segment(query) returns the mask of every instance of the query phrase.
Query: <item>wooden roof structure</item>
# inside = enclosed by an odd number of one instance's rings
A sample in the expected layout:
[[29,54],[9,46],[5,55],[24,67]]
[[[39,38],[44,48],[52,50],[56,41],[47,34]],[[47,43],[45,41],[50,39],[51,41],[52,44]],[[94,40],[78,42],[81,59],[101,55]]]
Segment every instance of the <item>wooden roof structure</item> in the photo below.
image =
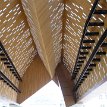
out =
[[[5,81],[12,88],[9,88],[9,92],[14,94],[6,93],[6,96],[11,97],[12,101],[17,99],[17,88],[20,82],[17,76],[18,74],[22,78],[33,62],[35,57],[39,55],[44,65],[43,69],[49,73],[48,79],[50,80],[49,75],[52,80],[55,75],[58,64],[62,62],[69,72],[69,74],[74,80],[75,86],[74,88],[76,99],[79,99],[83,95],[103,78],[104,78],[107,73],[107,66],[106,68],[107,60],[106,51],[107,41],[105,36],[104,41],[100,41],[101,37],[105,35],[106,36],[107,22],[107,4],[106,0],[20,0],[0,0],[0,59],[1,57],[0,66],[0,75],[2,75],[0,78],[1,80],[5,79]],[[8,90],[8,86],[2,81],[0,81],[0,86],[3,86],[3,89],[0,90],[0,95],[4,95],[5,91],[2,90]],[[11,80],[11,83],[6,81]],[[94,71],[92,72],[85,72],[87,71]],[[99,46],[96,44],[101,43]],[[88,82],[91,84],[87,85],[87,83]],[[1,74],[3,73],[6,77]],[[93,51],[96,49],[96,52]],[[14,93],[13,88],[15,91]],[[36,65],[39,66],[39,64]]]

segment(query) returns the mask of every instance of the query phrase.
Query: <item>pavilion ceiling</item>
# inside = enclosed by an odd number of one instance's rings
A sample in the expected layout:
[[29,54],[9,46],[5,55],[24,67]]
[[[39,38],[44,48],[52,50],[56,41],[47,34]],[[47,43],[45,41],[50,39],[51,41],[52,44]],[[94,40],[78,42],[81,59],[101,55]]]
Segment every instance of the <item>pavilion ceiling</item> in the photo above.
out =
[[30,28],[31,28],[31,32],[33,37],[39,54],[41,58],[44,63],[44,64],[48,71],[51,76],[52,78],[55,72],[55,69],[57,65],[61,60],[61,56],[62,42],[62,18],[64,7],[63,0],[34,0],[22,0],[22,4],[26,14]]
[[[32,61],[35,55],[38,53],[51,77],[53,77],[55,72],[56,67],[60,61],[63,61],[65,66],[71,74],[74,72],[75,64],[78,53],[78,52],[83,34],[84,26],[87,18],[95,0],[0,0],[0,41],[3,45],[21,77],[22,77],[28,67]],[[97,21],[104,22],[104,26],[90,27],[88,27],[88,32],[96,31],[96,32],[100,31],[99,32],[101,36],[102,34],[106,28],[107,24],[106,20],[107,20],[106,16],[103,14],[101,15],[95,15],[91,18],[91,22]],[[99,39],[99,37],[97,36],[93,36],[89,37],[85,36],[83,40],[94,40],[94,41],[93,45],[89,43],[83,43],[83,46],[88,46],[92,45],[93,46],[89,51],[89,53],[84,61],[84,62],[79,72],[76,77],[75,82],[77,81],[82,71],[96,44]],[[0,61],[0,63],[1,71],[6,74],[6,75],[17,87],[19,82],[14,78],[8,70],[6,66],[4,66],[3,61]],[[106,1],[107,0],[100,0],[100,2],[97,8],[97,9],[101,10],[102,9],[107,10]],[[86,89],[80,87],[79,94],[81,95],[90,88],[87,85],[88,88]],[[99,63],[100,69],[98,68],[100,73],[100,71],[101,67],[107,63],[104,57],[101,63]],[[5,86],[3,82],[0,82],[1,85],[5,87],[3,89],[0,93],[5,93],[4,89],[6,88],[6,84]],[[17,94],[13,93],[12,99],[15,99]],[[102,68],[104,72],[104,77],[106,70],[106,66],[105,65],[105,70],[104,68]],[[88,51],[87,49],[85,50],[81,50],[81,52],[85,52]],[[104,49],[100,49],[101,52]],[[10,89],[9,88],[11,94],[11,87]],[[7,95],[10,93],[6,93]]]
[[[26,17],[23,10],[20,0],[0,0],[0,41],[3,45],[15,67],[20,76],[22,77],[26,70],[30,64],[32,62],[33,58],[37,52],[36,49],[33,39],[31,35],[29,26],[27,22]],[[9,99],[16,100],[17,96],[17,93],[10,87],[7,86],[5,82],[1,81],[0,82],[0,87],[3,87],[1,88],[0,89],[0,95],[7,96],[11,98]],[[8,79],[9,78],[18,88],[19,81],[17,79],[9,69],[5,64],[4,66],[4,61],[2,61],[0,60],[0,71],[6,75]],[[0,49],[0,59],[2,58],[6,56],[2,56],[2,53]],[[1,45],[0,48],[1,50]]]

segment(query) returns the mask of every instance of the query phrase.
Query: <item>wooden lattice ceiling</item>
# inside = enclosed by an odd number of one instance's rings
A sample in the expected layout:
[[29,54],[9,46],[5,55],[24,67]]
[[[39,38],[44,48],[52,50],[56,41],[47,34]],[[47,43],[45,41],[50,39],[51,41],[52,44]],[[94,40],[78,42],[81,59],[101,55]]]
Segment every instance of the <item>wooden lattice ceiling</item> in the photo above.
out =
[[62,42],[62,18],[64,7],[63,0],[55,0],[57,1],[45,0],[43,3],[43,0],[36,1],[30,0],[22,0],[22,2],[25,12],[27,16],[28,20],[35,43],[37,47],[38,52],[41,58],[44,63],[44,64],[49,72],[52,78],[55,72],[55,69],[57,65],[61,60],[61,56]]
[[[99,39],[100,35],[101,36],[105,30],[107,25],[106,20],[106,15],[104,14],[99,15],[97,14],[92,16],[90,22],[100,22],[104,23],[103,27],[101,26],[95,26],[91,25],[88,29],[87,31],[90,32],[99,32],[99,38],[98,35],[97,34],[93,36],[85,36],[83,42],[83,47],[91,46],[91,50],[87,49],[80,50],[80,58],[81,58],[84,53],[88,54],[87,55],[84,61],[80,59],[79,58],[78,62],[83,62],[82,67],[76,67],[75,69],[75,63],[77,58],[78,52],[80,45],[85,23],[89,15],[91,9],[95,0],[83,0],[85,1],[77,0],[45,0],[43,3],[43,0],[36,1],[30,0],[22,0],[22,2],[25,12],[27,16],[30,27],[33,30],[31,31],[39,54],[51,76],[52,78],[54,74],[56,66],[57,66],[58,62],[63,61],[66,67],[71,74],[75,72],[76,76],[76,79],[74,80],[75,84],[76,84],[88,60],[91,55],[94,48]],[[103,78],[105,74],[106,76],[106,69],[105,70],[103,67],[103,73],[100,72],[103,65],[106,68],[106,61],[103,57],[103,61],[97,65],[98,64],[93,64],[96,65],[96,69],[93,68],[92,70],[94,70],[85,82],[82,84],[77,92],[79,95],[79,97],[88,90],[95,84]],[[107,10],[107,6],[106,0],[98,0],[100,1],[96,9],[99,10]],[[89,86],[85,84],[90,81],[91,78],[92,80]],[[95,79],[93,74],[97,75],[97,82]],[[96,70],[97,68],[99,72],[99,74],[97,74]],[[99,51],[104,51],[101,47]],[[61,58],[61,54],[62,52],[62,56]]]
[[[95,0],[89,0],[83,1],[81,4],[81,0],[47,0],[43,2],[42,0],[37,1],[29,0],[22,0],[22,2],[31,30],[35,43],[37,47],[38,52],[45,65],[49,72],[51,76],[53,76],[57,65],[61,60],[61,50],[62,52],[62,59],[65,65],[69,71],[71,74],[75,64],[75,63],[78,52],[79,47],[85,23],[86,20],[94,1]],[[92,20],[104,20],[101,18],[105,18],[105,17],[103,14],[102,17],[97,19],[94,16]],[[99,5],[99,8],[101,8],[101,5]],[[92,30],[90,29],[89,29],[90,31]],[[91,39],[93,38],[88,38]]]
[[[72,76],[73,68],[74,68],[77,56],[84,27],[87,18],[89,14],[91,8],[93,4],[94,0],[20,0],[0,0],[0,40],[2,43],[7,52],[21,77],[22,77],[28,67],[33,59],[37,51],[42,60],[50,75],[52,78],[54,75],[56,66],[61,60],[65,63],[64,64],[68,70],[71,74]],[[107,24],[106,19],[106,15],[94,15],[91,20],[92,21],[104,21],[105,23],[106,24],[102,27],[89,27],[88,31],[100,31],[100,34],[102,34],[106,28]],[[8,69],[4,66],[4,65],[2,61],[0,62],[1,70],[1,71],[7,75],[7,77],[11,79],[17,87],[19,82],[8,72],[7,74]],[[104,56],[102,61],[99,65],[99,71],[102,69],[105,76],[106,72],[106,65],[103,69],[102,66],[106,64],[106,56]],[[87,61],[92,51],[93,50],[90,50],[88,55],[75,80],[75,82],[77,81],[83,69],[83,68]],[[103,9],[107,10],[106,1],[107,0],[102,0],[99,4],[97,8],[98,9]],[[80,87],[79,94],[81,95],[87,90],[89,89],[88,85],[85,90],[84,88],[84,84]],[[85,37],[85,41],[87,39],[91,40],[95,39],[95,43],[100,39],[97,37]],[[2,83],[4,82],[0,82],[1,86],[4,86],[4,90],[7,86]],[[16,94],[17,93],[13,94],[12,99],[16,99]],[[84,46],[90,46],[90,44],[84,44]],[[96,44],[93,44],[93,48],[92,49],[94,48]],[[3,90],[0,92],[3,93]],[[12,91],[10,88],[10,92]],[[104,49],[99,49],[102,50]],[[95,80],[94,78],[93,81]],[[8,94],[10,93],[5,93]],[[37,50],[36,49],[37,46]]]
[[[22,5],[20,0],[0,0],[0,40],[8,54],[17,70],[17,71],[21,77],[22,77],[24,73],[30,64],[34,57],[37,52],[36,49],[33,39],[30,32],[30,27],[29,29],[28,23],[26,19],[26,17],[23,10]],[[0,87],[2,87],[2,89],[0,89],[0,95],[3,95],[10,96],[11,99],[16,100],[17,96],[16,92],[12,90],[12,88],[7,86],[3,81],[0,81]],[[3,61],[0,61],[0,71],[4,73],[14,84],[18,87],[19,82],[10,71],[9,68],[8,68],[5,66]],[[2,58],[6,56],[0,56],[0,58]],[[0,53],[2,55],[1,50]],[[9,91],[6,91],[7,90]]]

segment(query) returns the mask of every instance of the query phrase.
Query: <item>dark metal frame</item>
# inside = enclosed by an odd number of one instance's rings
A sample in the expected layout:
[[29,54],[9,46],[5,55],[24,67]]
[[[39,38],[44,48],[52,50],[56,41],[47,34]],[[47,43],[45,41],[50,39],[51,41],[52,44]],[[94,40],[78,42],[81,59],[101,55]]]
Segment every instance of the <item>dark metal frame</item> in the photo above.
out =
[[87,75],[84,74],[89,73],[89,71],[87,70],[90,65],[92,60],[93,60],[94,56],[96,55],[99,48],[103,43],[105,39],[107,36],[107,29],[106,29],[102,36],[100,38],[93,51],[85,66],[76,84],[74,87],[74,91],[76,91],[77,90],[82,78]]
[[[75,79],[79,71],[79,69],[84,65],[81,63],[84,63],[84,61],[86,58],[87,57],[86,54],[82,54],[90,51],[87,51],[92,48],[92,47],[91,43],[94,43],[94,39],[93,41],[91,40],[90,42],[90,38],[89,40],[86,40],[84,39],[86,35],[88,37],[95,36],[99,36],[100,33],[95,31],[89,32],[87,30],[89,25],[90,26],[104,26],[104,22],[91,22],[91,19],[94,14],[100,15],[103,14],[107,14],[107,10],[96,10],[96,8],[98,5],[100,0],[95,0],[94,2],[91,10],[85,24],[82,37],[81,40],[80,45],[77,56],[74,68],[71,75],[73,80],[74,79]],[[100,51],[98,52],[99,47],[107,47],[107,43],[105,42],[104,41],[107,35],[107,29],[106,29],[102,36],[99,39],[99,40],[96,45],[94,49],[93,50],[93,51],[85,65],[82,72],[79,77],[79,78],[74,86],[74,89],[73,87],[75,101],[77,101],[78,97],[77,93],[76,95],[77,91],[77,90],[79,87],[88,76],[93,69],[93,67],[96,67],[96,62],[100,62],[101,58],[100,59],[101,55],[106,55],[106,52],[102,51]],[[90,45],[88,46],[84,46],[83,44],[85,43],[90,43]]]
[[[90,12],[87,20],[86,21],[84,28],[83,34],[81,40],[80,45],[77,56],[74,68],[72,72],[72,79],[76,79],[75,78],[77,74],[75,74],[75,72],[79,58],[80,53],[81,53],[82,46],[84,39],[86,33],[87,35],[87,29],[90,23],[90,21],[92,17],[92,16],[95,12],[97,10],[95,10],[100,0],[95,0],[95,1]],[[99,34],[99,32],[94,32],[97,33]],[[89,33],[91,33],[90,31]]]
[[[17,71],[12,61],[11,61],[11,59],[7,53],[3,45],[2,45],[2,43],[0,42],[0,47],[5,55],[5,54],[6,58],[4,58],[4,60],[7,60],[9,63],[7,63],[7,65],[11,65],[14,72],[11,73],[19,80],[22,81],[21,77],[20,76],[19,73]],[[0,59],[3,60],[3,58]],[[4,64],[6,64],[6,62]],[[9,64],[9,63],[11,63]],[[10,68],[8,67],[8,68]],[[11,70],[10,71],[11,71]]]
[[14,90],[19,93],[21,93],[21,91],[8,79],[0,70],[0,80],[2,80],[10,87]]
[[94,14],[107,14],[107,10],[95,10]]
[[[22,81],[22,80],[15,67],[9,56],[6,51],[4,47],[0,41],[0,51],[1,61],[3,61],[6,66],[7,64],[7,68],[9,68],[12,74],[20,81]],[[3,74],[4,73],[0,71],[0,80],[1,80],[14,90],[19,93],[21,93],[21,91],[8,79],[7,76]]]

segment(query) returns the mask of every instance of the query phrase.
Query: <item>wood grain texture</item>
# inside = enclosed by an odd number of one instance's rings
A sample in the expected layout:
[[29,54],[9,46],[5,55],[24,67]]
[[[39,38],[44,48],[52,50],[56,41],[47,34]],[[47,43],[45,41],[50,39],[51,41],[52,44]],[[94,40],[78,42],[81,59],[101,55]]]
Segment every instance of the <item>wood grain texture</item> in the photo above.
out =
[[[60,8],[63,8],[62,0],[55,0],[54,2],[49,4],[49,1],[50,0],[26,0],[22,0],[22,3],[28,20],[31,30],[35,43],[37,47],[38,52],[42,60],[48,71],[52,78],[54,76],[56,65],[60,62],[61,58],[61,51],[62,47],[61,40],[62,40],[61,36],[62,18],[62,13],[60,13],[64,10]],[[53,21],[53,23],[51,26],[51,21]],[[53,30],[52,28],[54,27],[54,31],[51,30]],[[52,4],[52,8],[51,9],[51,5],[50,4]],[[56,37],[56,39],[52,39],[55,37]],[[54,25],[55,24],[57,25]],[[58,36],[55,36],[56,35]]]
[[71,71],[71,74],[74,66],[78,51],[80,43],[80,42],[82,35],[85,21],[86,21],[88,15],[90,10],[89,10],[91,7],[91,3],[93,3],[93,0],[92,1],[90,4],[88,1],[83,1],[81,4],[81,0],[65,0],[65,11],[64,9],[65,13],[64,16],[65,18],[63,24],[64,22],[64,26],[63,31],[64,31],[63,38],[63,62],[64,62],[66,66],[70,73]]
[[[33,40],[27,20],[25,14],[23,10],[22,5],[20,0],[0,0],[0,40],[2,43],[4,47],[12,61],[17,71],[21,77],[22,77],[27,68],[31,62],[37,51],[36,52],[36,47]],[[11,100],[16,101],[17,97],[17,93],[14,90],[1,80],[0,81],[0,96],[4,96],[10,99]],[[19,83],[19,82],[12,73],[9,68],[8,69],[6,65],[4,65],[4,62],[0,60],[0,71],[4,73],[7,78],[9,78],[12,83],[18,87]],[[3,57],[5,56],[0,56],[0,58]]]
[[[95,0],[88,0],[84,1],[78,0],[65,0],[64,3],[65,3],[65,7],[63,21],[64,26],[63,31],[63,61],[66,66],[66,67],[72,75],[72,73],[75,63],[78,51],[80,44],[81,39],[83,32],[84,26],[89,14],[91,7],[92,9],[92,4],[93,4]],[[97,56],[98,58],[100,57],[101,59],[101,61],[96,63],[95,62],[96,66],[97,67],[93,67],[93,70],[90,74],[82,84],[78,90],[77,89],[77,93],[78,97],[80,97],[90,90],[104,78],[107,74],[107,62],[106,58],[107,56]],[[89,21],[92,22],[104,22],[104,26],[102,27],[88,27],[88,32],[92,32],[94,31],[99,32],[99,36],[95,36],[87,37],[85,36],[84,40],[88,39],[91,40],[95,40],[95,43],[93,44],[82,44],[85,46],[91,46],[92,48],[88,50],[83,50],[81,49],[82,52],[88,51],[89,53],[86,57],[83,64],[78,73],[75,80],[73,81],[76,83],[87,62],[89,58],[92,53],[93,50],[96,45],[96,44],[106,28],[107,28],[107,24],[106,19],[107,21],[107,16],[105,15],[93,15],[91,20]],[[99,4],[96,9],[99,10],[107,10],[107,5],[106,1],[103,0],[99,2]],[[97,51],[103,51],[107,52],[107,49],[102,47]],[[107,42],[107,39],[104,41]]]
[[23,82],[19,84],[19,88],[21,89],[22,93],[20,94],[18,94],[18,98],[17,102],[20,103],[21,103],[36,92],[49,82],[51,79],[48,73],[48,72],[45,67],[39,56],[37,55],[34,59],[33,61],[27,70],[22,79],[23,79]]
[[[61,52],[62,50],[62,59],[65,66],[63,67],[62,66],[58,67],[60,73],[58,74],[61,82],[63,93],[68,104],[70,104],[70,101],[72,98],[71,94],[69,97],[71,85],[70,76],[67,76],[66,71],[64,67],[66,66],[69,72],[73,73],[72,72],[75,62],[82,35],[84,24],[86,20],[92,6],[94,0],[38,0],[0,0],[0,40],[3,44],[5,48],[16,68],[21,77],[25,74],[23,78],[24,82],[20,83],[20,88],[22,89],[22,93],[18,97],[18,103],[23,101],[43,86],[50,80],[50,77],[53,78],[57,64],[61,61]],[[96,67],[93,68],[93,70],[77,91],[79,98],[83,95],[89,90],[103,79],[107,74],[107,55],[105,56],[98,56],[102,59],[100,63],[96,62]],[[98,40],[101,35],[104,31],[107,27],[107,15],[95,15],[90,21],[104,21],[104,27],[89,27],[88,30],[91,31],[99,31],[100,35],[92,37],[86,37],[83,39],[96,40],[89,52],[87,56],[85,61],[76,77],[74,83],[78,79],[80,75]],[[16,100],[17,95],[14,91],[1,81],[0,82],[0,95],[8,97],[13,100]],[[6,66],[0,60],[0,69],[17,87],[19,83]],[[103,0],[102,0],[99,5],[97,9],[107,10],[107,3]],[[98,50],[107,52],[107,48],[102,47]],[[36,56],[33,62],[32,61],[34,57],[37,52],[36,49],[36,45],[39,55],[40,56]],[[57,77],[53,79],[56,81],[58,85]],[[84,46],[90,46],[90,44],[84,44]],[[65,72],[62,75],[61,72]],[[48,75],[47,70],[50,75]],[[104,41],[107,42],[107,39]],[[27,72],[25,72],[27,68]],[[69,79],[65,79],[69,77]],[[40,57],[42,60],[41,62]],[[62,48],[63,46],[63,52]]]
[[[77,96],[79,99],[84,97],[86,94],[87,93],[91,91],[89,90],[91,90],[105,78],[107,74],[107,65],[106,67],[107,62],[106,57],[107,57],[106,55],[102,55],[100,56],[96,55],[95,57],[99,58],[102,60],[99,62],[94,62],[96,65],[96,67],[92,67],[93,70],[90,73],[90,74],[81,85],[77,91]],[[91,22],[104,22],[104,26],[102,27],[88,27],[88,30],[91,31],[97,31],[99,32],[99,36],[88,37],[88,38],[85,37],[85,39],[89,39],[95,40],[95,43],[93,44],[88,44],[86,45],[85,43],[85,46],[89,46],[89,45],[93,47],[93,48],[89,50],[89,54],[88,54],[84,64],[83,65],[80,70],[75,80],[75,84],[78,79],[88,60],[99,39],[104,32],[107,27],[107,22],[105,21],[107,18],[107,16],[105,15],[93,15],[92,20],[91,18]],[[98,10],[102,9],[103,10],[107,10],[107,6],[105,5],[107,5],[106,1],[100,1],[99,4],[96,9]],[[103,51],[107,52],[107,49],[103,47],[101,47],[97,50],[99,51]],[[107,42],[107,38],[103,41],[106,42]],[[93,0],[90,1],[93,3]],[[89,5],[88,3],[87,5]],[[91,63],[93,63],[92,61]]]
[[69,72],[65,67],[62,62],[61,64],[60,62],[60,65],[59,63],[56,69],[56,73],[58,77],[59,82],[61,87],[65,102],[66,106],[67,107],[71,106],[75,103],[74,100],[72,91],[73,87],[73,81],[71,81],[71,77]]
[[34,52],[36,48],[32,37],[30,31],[30,30],[25,14],[23,10],[22,5],[20,0],[7,0],[5,1],[1,0],[0,3],[0,35],[0,40],[4,46],[11,59],[20,75],[23,76],[24,72],[25,72],[27,67],[32,59],[32,56],[34,56]]

